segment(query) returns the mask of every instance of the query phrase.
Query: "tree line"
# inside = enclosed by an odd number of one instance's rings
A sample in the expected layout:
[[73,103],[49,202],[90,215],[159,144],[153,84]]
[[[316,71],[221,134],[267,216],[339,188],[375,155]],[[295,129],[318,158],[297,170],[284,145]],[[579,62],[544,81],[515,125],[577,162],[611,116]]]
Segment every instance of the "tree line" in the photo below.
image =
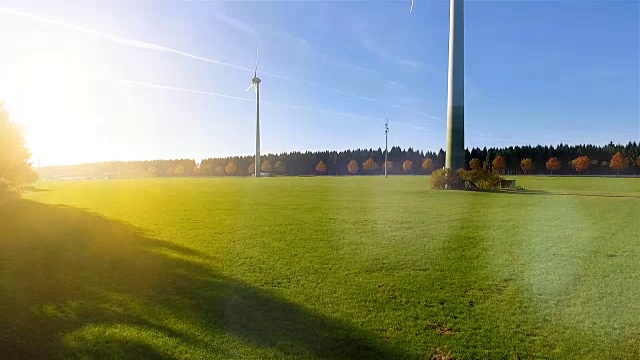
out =
[[[624,145],[610,143],[604,146],[587,145],[529,146],[498,148],[473,148],[466,151],[467,169],[480,168],[487,168],[502,174],[556,174],[567,175],[584,174],[599,175],[622,174],[640,174],[640,147],[635,141]],[[39,175],[45,178],[78,177],[145,177],[198,176],[251,176],[254,172],[254,156],[235,156],[231,157],[205,159],[198,163],[192,159],[115,162],[105,162],[66,166],[55,166],[39,169]],[[290,152],[278,154],[268,154],[261,157],[261,172],[277,175],[297,176],[304,175],[378,175],[384,173],[384,151],[379,148],[337,151],[301,152]],[[388,173],[393,174],[404,174],[425,175],[444,167],[446,154],[442,148],[437,152],[415,150],[411,148],[405,149],[395,146],[388,151]]]

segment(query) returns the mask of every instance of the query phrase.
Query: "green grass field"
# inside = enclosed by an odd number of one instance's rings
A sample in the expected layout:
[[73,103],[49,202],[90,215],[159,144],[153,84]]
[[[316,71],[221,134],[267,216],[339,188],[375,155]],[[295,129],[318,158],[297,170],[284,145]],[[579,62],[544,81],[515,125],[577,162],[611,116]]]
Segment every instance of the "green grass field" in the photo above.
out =
[[436,348],[459,359],[506,359],[551,358],[596,359],[640,359],[640,179],[519,177],[519,184],[532,191],[512,194],[429,190],[427,177],[366,177],[108,180],[38,183],[38,191],[0,202],[0,359],[51,358],[159,358],[163,359],[244,358],[407,358],[430,359]]

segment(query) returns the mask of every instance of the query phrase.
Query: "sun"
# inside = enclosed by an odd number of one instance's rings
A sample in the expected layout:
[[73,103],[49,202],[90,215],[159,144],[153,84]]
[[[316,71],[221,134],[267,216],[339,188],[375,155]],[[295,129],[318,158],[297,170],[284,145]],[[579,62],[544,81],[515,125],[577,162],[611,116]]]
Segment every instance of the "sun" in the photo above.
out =
[[74,153],[91,151],[90,147],[79,149],[81,145],[88,145],[84,139],[95,133],[95,124],[92,120],[89,95],[86,88],[92,74],[91,67],[80,59],[66,56],[62,53],[50,52],[41,52],[22,59],[13,69],[6,91],[6,105],[14,121],[21,125],[35,161],[42,157],[49,158],[46,162],[65,163],[74,157]]

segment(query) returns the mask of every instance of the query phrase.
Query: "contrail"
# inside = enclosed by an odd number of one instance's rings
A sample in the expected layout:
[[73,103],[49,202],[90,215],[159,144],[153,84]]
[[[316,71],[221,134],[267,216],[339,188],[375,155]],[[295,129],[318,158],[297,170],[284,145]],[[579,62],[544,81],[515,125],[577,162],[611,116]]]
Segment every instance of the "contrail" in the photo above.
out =
[[62,21],[50,19],[24,12],[8,8],[0,7],[0,13],[4,13],[23,17],[79,32],[96,36],[124,45],[137,48],[149,50],[167,52],[206,62],[225,66],[249,72],[253,71],[252,69],[233,64],[199,56],[167,47],[151,43],[135,40],[93,30],[80,26]]
[[119,80],[119,82],[125,84],[138,85],[142,86],[155,88],[159,89],[177,91],[193,93],[206,95],[219,97],[224,98],[245,101],[250,102],[253,100],[246,98],[233,96],[224,94],[188,89],[161,85],[138,81],[126,80]]
[[[200,56],[160,45],[128,38],[121,37],[106,33],[97,31],[63,21],[50,19],[29,13],[9,8],[0,7],[0,13],[8,14],[22,17],[79,32],[103,38],[126,46],[142,49],[170,53],[205,62],[224,66],[251,73],[253,69],[242,66],[205,57]],[[434,119],[441,122],[446,122],[445,120],[435,116],[406,107],[351,93],[312,82],[273,73],[263,71],[262,74],[271,77],[290,81],[303,83],[315,87],[323,89],[347,96],[403,110]]]
[[[159,89],[165,90],[185,92],[199,94],[249,102],[253,102],[256,100],[213,92],[203,91],[169,86],[145,82],[128,80],[119,80],[120,83],[131,85],[135,85]],[[366,120],[372,120],[382,122],[386,119],[365,116],[354,114],[334,111],[309,107],[262,100],[261,103],[273,105],[286,108],[311,111],[346,117],[356,118]],[[397,125],[403,126],[419,130],[429,130],[427,128],[405,123],[394,123]]]

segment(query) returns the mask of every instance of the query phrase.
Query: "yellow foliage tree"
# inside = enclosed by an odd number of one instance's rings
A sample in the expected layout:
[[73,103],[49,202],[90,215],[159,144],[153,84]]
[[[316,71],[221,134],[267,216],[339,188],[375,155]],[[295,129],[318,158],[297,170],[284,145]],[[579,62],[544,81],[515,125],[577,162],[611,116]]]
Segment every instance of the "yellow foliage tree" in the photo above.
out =
[[477,170],[481,168],[482,166],[482,164],[480,160],[476,158],[474,158],[470,160],[469,165],[470,169],[473,170]]
[[553,175],[553,171],[556,171],[560,169],[561,167],[561,163],[557,157],[551,157],[547,162],[546,164],[546,168],[551,171],[551,175]]
[[405,160],[402,166],[405,173],[411,171],[412,167],[413,164],[411,160]]
[[[5,184],[11,188],[18,188],[23,185],[34,182],[38,179],[37,173],[33,170],[29,161],[31,155],[25,144],[24,137],[22,131],[14,122],[10,120],[8,111],[5,108],[3,102],[0,101],[0,190],[5,187]],[[37,107],[37,104],[32,105]]]
[[588,168],[590,164],[590,160],[588,156],[582,156],[575,159],[571,162],[572,165],[579,174],[579,175],[583,172]]
[[362,164],[363,170],[370,171],[370,172],[374,171],[379,168],[379,166],[374,160],[371,156],[368,160],[367,160]]
[[432,159],[428,158],[426,158],[423,162],[421,168],[427,172],[431,171],[434,168]]
[[249,175],[255,174],[255,163],[253,162],[249,165],[248,169]]
[[228,162],[230,163],[225,167],[225,172],[229,175],[233,175],[235,174],[237,169],[236,165],[232,162]]
[[620,152],[617,152],[612,158],[609,164],[609,166],[612,170],[616,171],[616,175],[618,175],[620,170],[624,170],[628,168],[629,161],[628,158],[624,157]]
[[178,165],[175,169],[175,175],[180,176],[184,175],[185,174],[185,170],[184,166],[180,165]]
[[261,170],[266,173],[270,173],[271,172],[273,168],[271,164],[268,160],[266,160],[262,163],[261,168]]
[[325,173],[327,171],[327,167],[323,160],[322,160],[317,164],[316,169],[316,171],[320,173]]
[[501,174],[504,172],[506,164],[504,158],[500,155],[498,155],[493,161],[492,163],[493,171],[499,174]]
[[351,160],[348,165],[347,168],[350,173],[355,175],[359,170],[359,168],[358,164],[355,160]]
[[530,158],[526,158],[522,160],[520,164],[521,168],[524,173],[525,174],[530,173],[532,168],[532,159]]

